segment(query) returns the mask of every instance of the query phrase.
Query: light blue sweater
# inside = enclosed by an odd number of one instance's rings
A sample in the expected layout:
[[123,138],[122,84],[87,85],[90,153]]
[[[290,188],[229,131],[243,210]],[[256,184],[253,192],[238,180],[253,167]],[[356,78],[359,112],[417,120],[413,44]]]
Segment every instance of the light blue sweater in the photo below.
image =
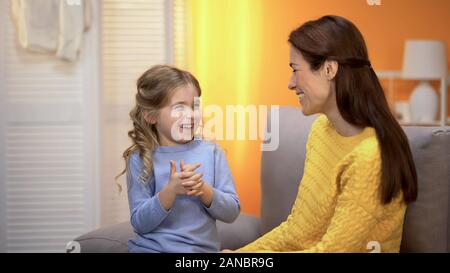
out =
[[[154,173],[145,183],[140,182],[143,167],[143,163],[137,152],[131,155],[129,159],[127,177],[128,197],[131,216],[131,223],[135,232],[135,238],[131,239],[128,244],[130,252],[182,252],[188,253],[207,252],[216,252],[221,249],[216,226],[216,219],[229,223],[234,221],[240,212],[240,204],[237,196],[233,179],[225,156],[222,150],[215,144],[198,140],[194,140],[186,144],[173,146],[160,146],[155,150],[153,159]],[[158,194],[168,182],[170,170],[170,160],[175,161],[179,172],[179,164],[182,159],[187,164],[202,163],[196,172],[204,172],[203,180],[214,188],[213,200],[209,208],[203,205],[199,197],[183,196],[178,196],[170,210],[166,211],[161,205]]]

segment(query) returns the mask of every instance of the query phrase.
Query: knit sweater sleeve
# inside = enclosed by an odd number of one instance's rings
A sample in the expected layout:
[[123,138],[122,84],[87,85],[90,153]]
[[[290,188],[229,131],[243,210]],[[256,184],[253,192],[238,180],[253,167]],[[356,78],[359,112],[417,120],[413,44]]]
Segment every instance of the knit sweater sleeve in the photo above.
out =
[[374,143],[368,143],[348,158],[348,164],[342,167],[340,174],[339,187],[340,194],[338,195],[334,214],[326,232],[318,243],[307,248],[304,247],[305,240],[302,236],[300,228],[300,222],[295,212],[301,209],[296,202],[292,212],[288,219],[279,226],[259,239],[249,245],[238,250],[242,252],[355,252],[361,249],[366,249],[367,244],[372,240],[369,237],[370,231],[378,223],[378,216],[382,215],[383,211],[383,207],[380,202],[379,191],[381,162],[377,148]]
[[383,207],[380,201],[380,195],[381,159],[376,145],[376,141],[372,140],[361,146],[349,159],[349,165],[342,168],[339,186],[340,193],[336,205],[335,212],[333,216],[326,232],[320,241],[315,245],[309,248],[301,250],[300,252],[356,252],[362,249],[366,249],[371,239],[369,235],[372,229],[378,222],[379,217],[383,214]]
[[294,204],[293,210],[286,220],[278,226],[255,241],[237,250],[237,252],[282,252],[293,251],[297,249],[302,249],[301,242],[298,232],[298,229],[292,228],[296,226],[297,219],[295,211],[298,206]]
[[[237,250],[239,252],[275,252],[292,251],[300,249],[303,249],[302,235],[300,234],[300,230],[296,227],[298,222],[300,205],[300,196],[298,193],[296,199],[290,214],[285,221],[280,224],[280,225],[253,242]],[[308,159],[308,155],[311,151],[312,139],[316,133],[318,127],[320,127],[324,121],[322,117],[319,117],[312,125],[306,147],[306,157],[304,158]],[[305,173],[309,164],[307,160],[305,162]]]

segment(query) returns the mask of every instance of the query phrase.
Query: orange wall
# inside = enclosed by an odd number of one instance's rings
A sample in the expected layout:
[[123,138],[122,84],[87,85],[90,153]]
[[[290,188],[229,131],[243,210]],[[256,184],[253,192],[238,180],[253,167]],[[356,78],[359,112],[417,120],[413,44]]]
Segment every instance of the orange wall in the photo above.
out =
[[[447,51],[450,56],[450,0],[382,0],[382,6],[368,6],[365,0],[285,0],[281,1],[269,0],[189,0],[189,16],[191,20],[190,59],[189,68],[198,78],[203,89],[203,105],[216,104],[223,106],[227,104],[243,104],[268,105],[273,104],[298,106],[296,97],[286,88],[291,71],[288,66],[288,48],[287,37],[292,30],[304,22],[328,14],[344,16],[356,24],[366,39],[372,64],[376,70],[401,70],[404,39],[441,39],[447,41]],[[260,189],[259,185],[260,157],[259,141],[218,141],[226,150],[237,186],[243,212],[259,216]],[[405,81],[396,81],[394,99],[407,99],[414,83]]]

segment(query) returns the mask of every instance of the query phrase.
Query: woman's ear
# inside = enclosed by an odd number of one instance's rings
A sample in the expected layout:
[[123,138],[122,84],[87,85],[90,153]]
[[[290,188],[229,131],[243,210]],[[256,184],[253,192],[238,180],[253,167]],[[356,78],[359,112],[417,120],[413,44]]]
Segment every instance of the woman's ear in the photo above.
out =
[[148,123],[153,125],[156,124],[157,120],[156,115],[151,113],[147,111],[144,114],[144,118]]
[[332,80],[334,79],[337,73],[339,65],[337,61],[333,60],[326,60],[323,67],[324,67],[324,73],[326,78],[331,81]]

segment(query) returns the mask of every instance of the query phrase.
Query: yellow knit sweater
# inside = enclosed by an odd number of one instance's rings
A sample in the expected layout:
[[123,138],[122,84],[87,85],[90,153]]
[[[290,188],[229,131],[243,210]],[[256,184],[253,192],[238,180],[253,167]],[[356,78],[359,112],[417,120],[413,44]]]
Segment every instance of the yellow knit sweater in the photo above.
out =
[[238,250],[240,252],[368,252],[372,249],[371,244],[379,244],[381,252],[398,252],[400,247],[406,205],[403,200],[403,195],[399,194],[388,205],[382,205],[380,197],[381,158],[379,146],[374,128],[366,127],[360,134],[350,137],[343,137],[336,131],[325,115],[321,115],[313,124],[308,138],[304,173],[292,211],[285,222],[252,243]]

